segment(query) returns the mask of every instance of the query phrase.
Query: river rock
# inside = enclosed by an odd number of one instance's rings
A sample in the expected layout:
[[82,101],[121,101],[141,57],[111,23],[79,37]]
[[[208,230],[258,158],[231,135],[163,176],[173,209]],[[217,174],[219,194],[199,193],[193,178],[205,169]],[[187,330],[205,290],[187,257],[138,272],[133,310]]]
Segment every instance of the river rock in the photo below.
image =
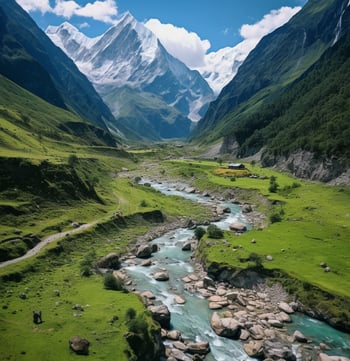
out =
[[296,330],[293,335],[294,342],[295,341],[302,343],[306,343],[310,341],[308,339],[304,334],[303,335],[300,331]]
[[195,354],[204,355],[210,352],[210,350],[209,343],[205,341],[200,341],[202,342],[188,342],[186,345],[187,348],[187,352],[191,354]]
[[153,276],[154,279],[158,281],[168,281],[169,279],[169,275],[168,271],[164,270],[165,271],[156,272]]
[[261,358],[263,355],[263,342],[261,341],[252,340],[247,343],[244,344],[243,347],[248,356],[254,358]]
[[88,340],[83,338],[79,336],[72,336],[69,341],[69,345],[72,350],[76,353],[80,355],[88,355],[89,351],[89,347],[90,343]]
[[181,338],[181,332],[177,330],[169,330],[171,331],[167,331],[166,335],[166,339],[167,338],[171,340],[180,340]]
[[136,257],[139,258],[147,258],[151,257],[152,253],[152,249],[150,245],[146,244],[143,244],[139,246],[136,251]]
[[236,319],[230,317],[228,318],[223,318],[216,312],[215,311],[212,315],[210,322],[212,328],[217,335],[228,338],[234,339],[238,339],[240,336],[241,327],[239,323]]
[[209,302],[209,309],[214,310],[222,309],[224,307],[220,304],[215,302]]
[[318,357],[317,361],[350,361],[350,359],[346,357],[340,356],[330,356],[326,354],[322,353],[321,352],[318,356]]
[[275,315],[276,319],[282,322],[287,323],[291,323],[292,321],[291,317],[286,313],[282,311],[280,312]]
[[281,302],[278,304],[278,308],[282,311],[288,314],[290,314],[294,313],[294,310],[285,302]]
[[245,341],[249,339],[250,335],[250,334],[247,330],[243,329],[242,328],[240,336],[240,340]]
[[249,328],[249,331],[253,339],[254,338],[256,340],[260,340],[264,339],[265,334],[264,329],[261,325],[256,324]]
[[171,315],[169,310],[167,306],[165,305],[153,305],[148,307],[148,310],[151,312],[153,319],[159,323],[161,327],[165,329],[169,329],[170,327],[170,323]]
[[245,225],[241,223],[237,222],[232,222],[229,226],[230,229],[234,231],[241,232],[245,232],[247,229]]
[[152,265],[152,261],[149,257],[149,259],[147,259],[143,261],[142,261],[140,265],[143,267],[150,267]]
[[184,189],[185,192],[189,194],[192,194],[196,192],[196,189],[193,187],[188,187]]
[[227,302],[226,299],[226,298],[216,295],[212,295],[214,296],[209,297],[209,301],[212,302],[218,303]]
[[204,277],[203,280],[203,287],[206,288],[212,287],[216,287],[215,282],[214,280],[209,277]]
[[275,360],[283,359],[286,361],[296,361],[296,357],[293,352],[292,350],[292,346],[285,343],[280,342],[282,341],[265,340],[263,348],[264,348],[263,353],[265,359],[268,358]]
[[185,242],[182,247],[182,251],[191,251],[191,242],[189,241],[190,242]]
[[186,300],[180,296],[178,295],[176,295],[175,298],[175,302],[178,304],[185,304],[186,302]]
[[151,300],[154,300],[156,298],[154,294],[150,291],[145,291],[141,293],[141,297],[144,298]]
[[119,256],[115,253],[110,253],[97,261],[96,265],[98,268],[111,269],[115,270],[119,268],[120,266]]
[[172,360],[175,359],[177,361],[192,361],[192,358],[186,355],[184,352],[174,348],[175,349],[171,349],[170,354],[168,358],[168,360]]

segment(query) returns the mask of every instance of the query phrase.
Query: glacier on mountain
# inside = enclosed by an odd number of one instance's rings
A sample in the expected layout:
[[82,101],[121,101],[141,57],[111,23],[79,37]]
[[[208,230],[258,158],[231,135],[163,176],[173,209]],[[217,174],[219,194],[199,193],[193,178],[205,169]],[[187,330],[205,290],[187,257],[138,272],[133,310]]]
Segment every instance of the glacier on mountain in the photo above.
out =
[[[148,92],[157,96],[170,106],[174,106],[185,116],[194,121],[199,121],[210,101],[214,100],[214,93],[210,87],[197,70],[191,70],[183,63],[168,53],[153,33],[129,13],[124,13],[117,23],[110,28],[101,36],[94,38],[88,38],[72,25],[66,22],[58,26],[50,26],[46,29],[46,33],[56,45],[60,47],[76,64],[81,71],[88,77],[102,97],[106,97],[111,92],[126,86],[144,92]],[[108,104],[114,114],[118,108],[119,104]]]

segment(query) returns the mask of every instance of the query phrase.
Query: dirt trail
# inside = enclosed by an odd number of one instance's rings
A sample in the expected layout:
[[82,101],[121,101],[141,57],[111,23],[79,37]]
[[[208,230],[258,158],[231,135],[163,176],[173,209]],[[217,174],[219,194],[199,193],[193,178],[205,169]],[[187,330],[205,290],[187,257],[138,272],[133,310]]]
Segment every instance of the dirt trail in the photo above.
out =
[[77,228],[67,231],[57,233],[46,237],[39,243],[33,248],[29,250],[26,254],[20,257],[6,261],[2,262],[0,262],[0,268],[2,268],[12,264],[14,264],[23,260],[34,256],[38,254],[41,249],[50,243],[56,240],[64,237],[70,234],[73,234],[86,229],[89,228],[97,223],[97,221],[93,222],[84,224]]

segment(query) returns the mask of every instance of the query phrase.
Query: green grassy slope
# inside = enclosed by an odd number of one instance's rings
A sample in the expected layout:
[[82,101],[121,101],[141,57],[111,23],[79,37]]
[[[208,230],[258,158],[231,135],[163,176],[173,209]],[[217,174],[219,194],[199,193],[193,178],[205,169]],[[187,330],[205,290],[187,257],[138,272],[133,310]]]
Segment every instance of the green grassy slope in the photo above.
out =
[[148,140],[157,141],[166,138],[186,138],[189,133],[191,125],[191,121],[180,113],[177,109],[169,106],[158,97],[150,93],[136,91],[126,87],[109,93],[103,99],[113,112],[117,118],[125,124],[143,139]]
[[0,146],[0,156],[16,156],[43,159],[46,157],[54,157],[65,156],[88,145],[105,146],[114,146],[116,141],[105,131],[84,121],[74,114],[51,105],[2,76],[0,76],[0,115],[1,119]]
[[[320,184],[297,180],[289,176],[267,169],[247,164],[247,168],[259,178],[236,178],[234,182],[231,178],[215,175],[214,170],[221,167],[216,162],[178,161],[168,161],[168,168],[174,176],[185,177],[200,189],[224,193],[224,189],[231,189],[230,193],[235,195],[243,201],[255,204],[267,217],[268,227],[263,229],[254,229],[240,236],[235,236],[233,232],[225,232],[225,242],[216,241],[204,237],[199,255],[209,269],[214,265],[236,269],[256,268],[255,258],[249,258],[253,254],[258,255],[262,266],[261,272],[279,271],[289,276],[289,280],[282,277],[279,281],[283,282],[293,295],[300,298],[306,305],[314,308],[327,309],[334,315],[337,321],[347,323],[350,318],[349,312],[342,309],[350,304],[350,215],[349,211],[350,197],[350,187],[331,187]],[[277,178],[278,192],[269,192],[271,175]],[[327,272],[319,265],[323,262],[327,264],[331,271]],[[261,194],[268,198],[268,202],[262,200],[255,195]],[[273,261],[266,261],[266,255],[272,255]],[[272,219],[276,220],[276,214],[281,221],[272,223]],[[321,296],[318,290],[322,290],[326,294]],[[240,188],[249,192],[241,194]],[[256,242],[252,243],[253,238]]]

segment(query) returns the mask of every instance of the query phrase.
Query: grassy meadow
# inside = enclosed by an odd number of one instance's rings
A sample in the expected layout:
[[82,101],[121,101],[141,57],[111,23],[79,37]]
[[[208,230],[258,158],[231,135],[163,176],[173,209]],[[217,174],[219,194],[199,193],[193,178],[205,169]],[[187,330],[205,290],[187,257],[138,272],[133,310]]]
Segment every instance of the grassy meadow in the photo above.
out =
[[[242,201],[254,204],[256,209],[260,210],[268,216],[269,226],[263,229],[255,229],[240,236],[236,236],[231,232],[225,232],[225,238],[228,242],[213,241],[211,247],[201,247],[202,256],[208,265],[215,262],[242,269],[255,266],[255,262],[248,259],[251,254],[256,254],[260,257],[263,267],[268,270],[280,270],[292,277],[308,284],[314,285],[332,294],[350,298],[350,191],[349,187],[335,187],[313,182],[302,181],[281,173],[246,163],[246,167],[254,177],[241,177],[221,171],[225,166],[217,162],[197,161],[168,161],[168,171],[174,175],[184,177],[192,181],[199,189],[217,191],[229,188]],[[269,190],[271,177],[275,177],[278,187],[274,193]],[[320,267],[320,263],[326,263],[330,268],[330,272],[325,272],[324,268]],[[263,194],[268,202],[261,201],[257,194]],[[273,261],[266,261],[266,255],[272,255]],[[243,188],[247,193],[240,193]]]

